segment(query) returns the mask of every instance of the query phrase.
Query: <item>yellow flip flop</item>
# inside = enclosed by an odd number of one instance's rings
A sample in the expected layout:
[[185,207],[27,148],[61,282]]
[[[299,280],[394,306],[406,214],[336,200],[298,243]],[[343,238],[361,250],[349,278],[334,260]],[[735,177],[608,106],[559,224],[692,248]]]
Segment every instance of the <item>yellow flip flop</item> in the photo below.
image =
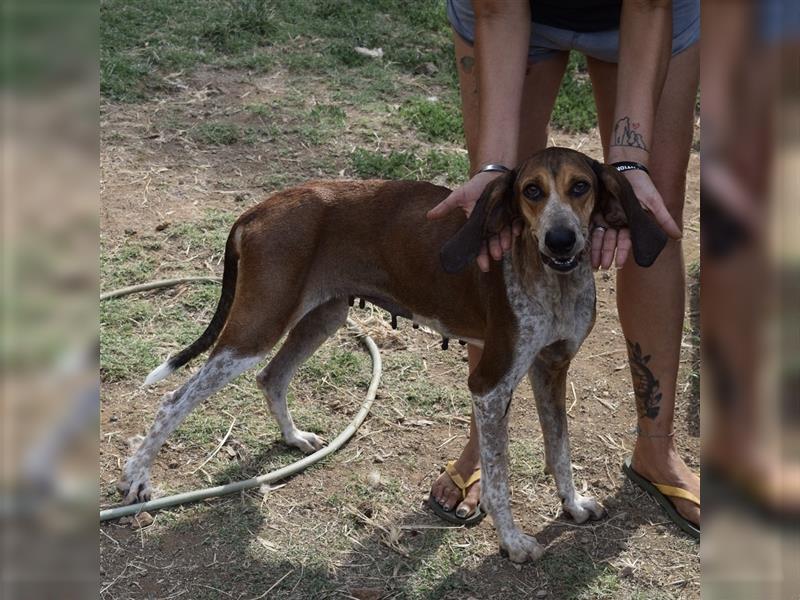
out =
[[[485,518],[486,514],[480,510],[480,506],[476,506],[475,510],[469,515],[465,517],[458,517],[455,512],[455,507],[449,511],[444,509],[436,500],[433,496],[429,496],[428,503],[435,514],[444,520],[456,524],[469,526],[477,524]],[[465,481],[458,472],[455,467],[455,461],[451,461],[446,464],[444,470],[454,484],[458,487],[461,492],[461,500],[465,499],[469,488],[481,479],[481,472],[480,468],[476,469]]]
[[650,495],[665,511],[671,520],[681,529],[695,539],[700,540],[700,528],[684,517],[678,512],[670,498],[677,498],[686,500],[700,506],[700,498],[687,490],[669,485],[651,482],[634,470],[631,465],[631,459],[627,458],[623,465],[623,470],[631,481]]

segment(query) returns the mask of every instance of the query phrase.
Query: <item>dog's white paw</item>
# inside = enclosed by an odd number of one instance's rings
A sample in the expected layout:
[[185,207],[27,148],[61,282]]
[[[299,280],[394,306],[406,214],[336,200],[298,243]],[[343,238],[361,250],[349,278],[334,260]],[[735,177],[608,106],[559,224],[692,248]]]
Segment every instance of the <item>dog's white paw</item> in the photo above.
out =
[[117,489],[123,497],[123,505],[134,504],[151,500],[153,495],[153,491],[150,485],[148,477],[142,478],[122,479],[117,482]]
[[297,448],[306,454],[310,454],[319,450],[324,446],[325,442],[322,438],[311,432],[307,432],[299,430],[295,430],[285,438],[285,442],[289,445]]
[[533,537],[523,533],[517,529],[513,534],[508,536],[500,542],[500,553],[513,562],[517,563],[521,563],[538,560],[544,552],[544,547]]
[[132,504],[151,500],[153,496],[153,490],[150,485],[149,478],[149,470],[136,465],[134,458],[129,459],[123,470],[123,475],[116,485],[118,490],[123,497],[123,504]]
[[575,522],[580,524],[585,522],[591,518],[596,520],[602,518],[606,512],[604,507],[592,497],[577,495],[570,501],[564,501],[563,506],[564,510],[571,515]]

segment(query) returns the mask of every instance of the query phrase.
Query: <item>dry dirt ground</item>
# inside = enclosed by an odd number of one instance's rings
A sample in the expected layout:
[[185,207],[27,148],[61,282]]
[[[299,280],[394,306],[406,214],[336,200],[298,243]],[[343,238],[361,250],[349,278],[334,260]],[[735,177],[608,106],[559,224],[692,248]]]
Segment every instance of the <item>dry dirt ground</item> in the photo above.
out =
[[[466,352],[457,344],[442,352],[439,337],[402,322],[395,332],[379,309],[352,309],[352,316],[374,337],[382,352],[385,371],[373,411],[351,441],[333,457],[277,486],[154,513],[155,521],[141,530],[115,521],[101,525],[101,596],[105,598],[637,598],[699,598],[699,546],[670,524],[653,502],[624,478],[619,468],[634,443],[635,410],[615,303],[614,273],[597,273],[598,320],[569,373],[568,402],[576,482],[603,501],[609,512],[606,520],[578,527],[562,515],[551,477],[543,475],[542,439],[528,382],[519,388],[511,409],[512,506],[523,528],[549,547],[543,560],[517,567],[499,556],[490,518],[473,529],[448,528],[425,508],[424,499],[442,464],[456,456],[467,435]],[[236,70],[201,69],[189,75],[175,74],[167,91],[139,104],[102,104],[102,286],[106,289],[161,277],[221,273],[221,253],[229,225],[239,213],[276,189],[314,177],[356,177],[351,157],[354,147],[369,147],[374,151],[403,150],[416,133],[395,121],[395,114],[344,103],[342,124],[324,139],[307,142],[309,115],[332,100],[324,79],[297,82],[282,72],[259,76]],[[202,331],[216,305],[217,287],[199,285],[107,302],[102,308],[101,508],[119,502],[114,488],[132,436],[145,433],[163,393],[178,386],[199,361],[148,391],[138,388],[147,371]],[[297,460],[296,452],[284,447],[251,374],[244,375],[192,414],[159,454],[153,469],[153,483],[163,495],[251,476]],[[310,361],[292,385],[290,401],[299,425],[332,439],[358,409],[369,379],[370,361],[351,334],[343,330]],[[688,302],[676,421],[678,444],[689,465],[698,469],[697,344],[695,302]],[[694,153],[690,162],[684,248],[694,290],[698,257],[699,159]],[[199,124],[219,121],[260,132],[257,138],[211,143]],[[596,131],[576,136],[553,132],[552,142],[600,156]],[[225,447],[202,466],[232,424]],[[458,144],[437,146],[458,156]]]

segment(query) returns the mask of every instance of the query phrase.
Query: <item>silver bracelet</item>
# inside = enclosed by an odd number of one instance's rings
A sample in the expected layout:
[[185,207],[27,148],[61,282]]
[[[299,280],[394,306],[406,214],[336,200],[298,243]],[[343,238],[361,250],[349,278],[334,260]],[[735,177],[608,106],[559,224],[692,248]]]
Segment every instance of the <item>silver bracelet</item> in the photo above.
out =
[[491,172],[496,172],[509,173],[513,170],[501,164],[493,164],[491,163],[484,166],[478,170],[476,174],[478,173]]

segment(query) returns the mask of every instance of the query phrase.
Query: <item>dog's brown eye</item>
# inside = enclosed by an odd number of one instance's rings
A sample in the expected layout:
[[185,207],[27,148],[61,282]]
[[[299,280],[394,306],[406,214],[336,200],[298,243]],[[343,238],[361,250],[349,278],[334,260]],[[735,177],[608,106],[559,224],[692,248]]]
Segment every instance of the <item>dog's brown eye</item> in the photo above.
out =
[[575,183],[570,191],[571,195],[578,196],[582,195],[587,192],[590,186],[587,182],[583,181],[578,181],[580,182]]
[[532,184],[527,186],[523,189],[523,194],[529,199],[533,200],[537,200],[541,199],[542,195],[542,190],[537,186]]

